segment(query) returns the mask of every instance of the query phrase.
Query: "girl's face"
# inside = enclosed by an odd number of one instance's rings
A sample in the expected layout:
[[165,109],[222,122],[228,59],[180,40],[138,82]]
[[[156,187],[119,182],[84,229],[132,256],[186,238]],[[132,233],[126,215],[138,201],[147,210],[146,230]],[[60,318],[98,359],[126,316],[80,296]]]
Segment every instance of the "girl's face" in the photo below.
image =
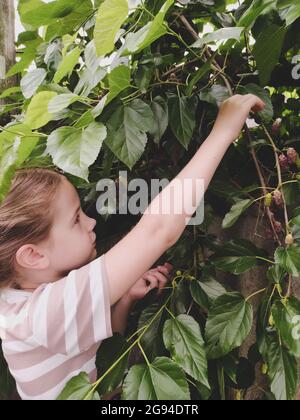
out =
[[47,240],[48,256],[50,260],[51,267],[58,273],[66,273],[70,271],[81,267],[87,264],[97,257],[96,246],[96,235],[93,231],[97,222],[93,219],[88,217],[81,209],[79,197],[75,189],[70,182],[64,178],[61,184],[54,203],[54,220],[49,239]]

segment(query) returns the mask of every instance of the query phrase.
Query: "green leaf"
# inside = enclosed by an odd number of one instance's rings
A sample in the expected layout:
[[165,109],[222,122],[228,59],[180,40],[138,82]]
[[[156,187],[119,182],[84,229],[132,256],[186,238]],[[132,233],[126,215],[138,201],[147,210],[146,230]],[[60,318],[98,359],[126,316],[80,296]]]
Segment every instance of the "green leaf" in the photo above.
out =
[[18,86],[14,87],[9,88],[2,92],[1,96],[0,94],[0,99],[6,98],[16,93],[17,93],[21,92],[21,88]]
[[198,100],[196,96],[189,97],[172,95],[168,100],[169,116],[169,122],[172,130],[174,134],[181,144],[187,150],[193,134],[195,128],[196,122],[196,116],[195,116],[198,103]]
[[248,7],[237,23],[237,26],[243,26],[248,28],[249,27],[253,25],[257,18],[261,15],[265,14],[271,10],[273,7],[274,9],[275,4],[274,0],[254,0],[251,5],[252,6]]
[[106,105],[114,99],[121,92],[132,85],[130,85],[131,77],[131,73],[130,68],[124,65],[122,65],[113,69],[109,75],[108,74],[109,88],[109,93],[107,98]]
[[161,139],[166,131],[168,126],[169,119],[168,114],[168,106],[166,100],[160,96],[156,96],[152,101],[150,105],[154,116],[154,123],[149,132],[149,134],[154,138],[154,142],[158,144]]
[[35,95],[32,99],[27,109],[25,123],[27,125],[32,129],[37,129],[44,126],[52,119],[53,115],[48,112],[48,107],[49,103],[58,93],[48,91],[44,91]]
[[252,205],[253,201],[254,200],[246,199],[244,200],[240,200],[234,204],[230,210],[226,215],[222,223],[222,228],[224,229],[232,227],[235,224],[242,214],[244,212]]
[[[107,339],[103,341],[97,353],[96,364],[98,371],[98,377],[100,377],[110,369],[111,367],[127,349],[129,345],[124,337],[120,334],[114,334],[113,337]],[[99,385],[97,389],[100,395],[104,395],[112,391],[117,388],[122,381],[126,370],[128,361],[129,353],[125,356],[124,356],[120,362],[112,369],[108,375],[103,378]]]
[[72,127],[61,127],[54,131],[48,138],[47,147],[47,151],[51,156],[55,165],[67,172],[73,175],[84,179],[88,181],[88,167],[93,164],[97,158],[107,134],[106,127],[100,123],[93,123],[84,129],[80,129]]
[[38,38],[29,43],[26,43],[26,46],[22,49],[19,51],[23,54],[21,54],[21,59],[10,68],[6,75],[6,77],[10,77],[18,73],[22,72],[29,67],[33,60],[35,59],[36,55],[36,51],[39,46],[42,42],[42,38]]
[[205,34],[204,36],[195,42],[192,46],[192,47],[197,48],[201,48],[205,45],[214,42],[232,39],[239,41],[240,39],[241,34],[245,28],[243,27],[226,27],[228,28],[224,28],[214,31],[215,32]]
[[218,282],[211,276],[206,277],[201,281],[195,280],[191,282],[190,288],[191,294],[195,302],[202,308],[206,310],[210,308],[212,304],[217,298],[226,293],[226,289]]
[[47,26],[47,32],[46,30],[45,40],[48,41],[54,37],[58,37],[70,32],[86,20],[93,10],[93,6],[90,0],[57,0],[49,3],[37,2],[34,8],[34,3],[30,0],[30,7],[23,8],[21,17],[23,23],[31,25],[32,28],[36,29],[42,26]]
[[50,114],[54,114],[59,112],[63,110],[73,103],[81,100],[83,99],[79,96],[71,93],[69,94],[61,94],[56,96],[52,99],[50,101],[48,105],[48,111]]
[[281,14],[281,18],[282,18],[286,21],[286,25],[288,26],[295,22],[300,16],[300,5],[298,0],[291,0],[287,2],[283,0],[278,2],[278,6],[280,9],[284,9]]
[[150,84],[150,83],[154,75],[154,67],[152,66],[140,65],[138,68],[134,78],[136,85],[142,93],[146,94]]
[[97,15],[96,22],[94,33],[94,38],[97,54],[99,56],[103,56],[113,51],[115,42],[115,38],[123,23],[127,17],[128,13],[128,4],[127,0],[105,0],[100,6],[99,10]]
[[218,358],[227,354],[235,348],[241,345],[250,332],[252,326],[253,316],[252,306],[237,292],[225,294],[216,299],[209,311],[206,327],[205,334],[207,345],[207,352],[208,358],[213,359]]
[[82,69],[79,73],[79,81],[74,91],[75,94],[87,97],[90,93],[99,83],[106,75],[107,74],[107,70],[103,68],[99,67],[95,70],[93,70],[89,68]]
[[249,84],[243,87],[239,87],[238,92],[243,94],[250,93],[256,95],[262,99],[265,102],[266,106],[264,110],[258,113],[264,121],[269,122],[272,120],[274,114],[272,102],[269,94],[268,91],[259,86],[255,84]]
[[160,10],[156,15],[153,21],[148,23],[135,33],[129,33],[126,38],[125,42],[124,51],[121,55],[129,55],[133,53],[136,54],[143,50],[165,34],[167,32],[167,28],[164,22],[165,16],[168,11],[173,4],[175,0],[167,0],[164,4]]
[[131,169],[139,159],[143,153],[146,145],[147,139],[146,132],[151,129],[153,122],[153,114],[149,105],[141,100],[137,99],[128,104],[117,109],[107,123],[108,135],[105,143],[117,157]]
[[199,95],[200,100],[203,101],[210,103],[217,106],[220,106],[222,102],[223,102],[230,97],[228,89],[224,86],[223,86],[216,84],[211,87],[211,88],[203,90],[201,92]]
[[78,62],[81,52],[80,48],[79,47],[75,47],[72,51],[67,54],[60,63],[56,72],[53,79],[55,83],[60,83],[60,82],[66,75],[70,76],[75,66]]
[[256,256],[264,256],[264,252],[256,247],[249,241],[239,239],[230,241],[224,245],[218,250],[213,259],[213,262],[216,268],[221,271],[230,272],[236,275],[243,273],[254,267],[258,262]]
[[280,334],[281,338],[288,348],[293,355],[300,358],[300,301],[295,298],[291,298],[286,302],[277,300],[274,304],[272,308],[272,313],[275,324]]
[[133,366],[126,377],[123,386],[123,394],[122,398],[126,400],[190,400],[189,389],[185,376],[180,367],[170,359],[166,357],[159,357],[154,360],[154,362],[148,365],[141,365],[141,364]]
[[263,30],[259,35],[254,46],[253,51],[259,73],[260,82],[263,87],[269,82],[272,72],[274,68],[278,63],[282,48],[286,32],[286,27],[280,27],[277,25],[270,25]]
[[61,0],[64,5],[63,10],[63,14],[57,18],[56,18],[54,22],[47,27],[45,38],[46,41],[49,41],[54,38],[68,34],[79,29],[82,24],[93,14],[93,5],[91,0],[66,0]]
[[[86,372],[82,372],[76,376],[72,378],[68,382],[62,391],[57,398],[57,400],[84,400],[88,395],[91,390],[92,390],[93,384],[91,384],[88,376]],[[99,400],[98,394],[94,391],[89,399],[95,399]]]
[[209,388],[207,361],[204,347],[204,343],[198,323],[190,316],[182,314],[173,319],[167,320],[164,326],[163,335],[165,345],[171,354],[174,361],[192,377],[199,382]]
[[31,98],[35,93],[38,88],[43,82],[45,79],[47,75],[47,74],[45,70],[46,69],[38,68],[27,73],[22,79],[20,83],[21,88],[23,94],[25,98]]
[[291,355],[287,349],[281,346],[277,338],[272,338],[268,343],[267,356],[268,374],[271,384],[271,390],[277,400],[293,400],[295,396],[297,384],[297,361],[295,357]]
[[13,177],[16,169],[28,158],[39,141],[39,137],[37,135],[33,136],[30,128],[23,124],[17,124],[5,127],[7,131],[0,132],[0,202],[5,196],[10,188]]
[[[138,325],[138,330],[142,333],[141,342],[142,346],[149,359],[152,360],[156,357],[161,355],[165,355],[165,348],[163,340],[162,334],[157,334],[157,331],[162,331],[164,323],[166,319],[166,312],[162,311],[157,315],[162,305],[158,302],[154,302],[154,303],[146,307],[142,312],[139,318]],[[146,331],[141,330],[146,326],[148,326]],[[150,326],[149,325],[150,321],[155,317]]]
[[210,72],[213,59],[212,58],[209,60],[202,66],[198,69],[191,79],[186,90],[186,91],[187,96],[190,96],[192,94],[193,88],[197,83],[205,77],[206,77],[209,72]]
[[277,284],[281,282],[286,274],[285,270],[277,264],[274,264],[269,268],[267,272],[267,276],[268,280],[269,280],[275,284]]
[[275,262],[285,269],[287,272],[295,277],[299,277],[300,273],[300,248],[298,245],[294,244],[286,248],[280,247],[275,251]]

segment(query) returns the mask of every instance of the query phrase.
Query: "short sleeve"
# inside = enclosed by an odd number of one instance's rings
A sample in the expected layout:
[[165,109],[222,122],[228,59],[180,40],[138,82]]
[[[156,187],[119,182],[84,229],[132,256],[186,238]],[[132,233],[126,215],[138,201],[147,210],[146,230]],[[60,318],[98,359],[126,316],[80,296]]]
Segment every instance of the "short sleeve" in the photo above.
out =
[[90,348],[105,339],[112,336],[111,314],[108,279],[105,264],[105,256],[104,254],[87,265],[77,270],[71,271],[67,276],[53,283],[44,284],[35,291],[30,299],[29,306],[29,321],[34,339],[41,345],[56,353],[74,356]]

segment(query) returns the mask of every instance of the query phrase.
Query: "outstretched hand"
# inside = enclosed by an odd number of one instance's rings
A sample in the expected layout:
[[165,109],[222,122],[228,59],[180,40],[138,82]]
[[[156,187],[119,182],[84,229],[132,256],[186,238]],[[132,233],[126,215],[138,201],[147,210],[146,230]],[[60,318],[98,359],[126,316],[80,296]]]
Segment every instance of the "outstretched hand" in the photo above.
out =
[[165,264],[149,270],[149,271],[145,272],[143,276],[139,279],[136,282],[129,290],[126,295],[130,300],[134,302],[139,300],[143,298],[153,289],[158,288],[158,294],[161,294],[162,290],[166,285],[171,278],[170,274],[173,268],[172,264],[166,263]]

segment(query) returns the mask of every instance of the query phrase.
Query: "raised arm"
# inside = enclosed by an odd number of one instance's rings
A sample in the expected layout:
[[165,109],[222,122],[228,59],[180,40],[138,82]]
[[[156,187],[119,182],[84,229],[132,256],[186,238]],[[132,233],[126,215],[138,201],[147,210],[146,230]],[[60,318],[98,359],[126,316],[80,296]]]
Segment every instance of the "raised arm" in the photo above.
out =
[[[211,133],[190,161],[163,191],[155,197],[146,210],[140,221],[125,237],[106,253],[105,261],[110,288],[111,306],[125,293],[144,272],[148,270],[165,251],[177,242],[194,212],[199,205],[203,197],[197,189],[197,180],[202,179],[205,192],[219,164],[231,143],[237,138],[251,110],[255,112],[263,110],[265,104],[256,95],[236,95],[224,102],[221,107],[213,129]],[[162,203],[171,210],[167,215],[158,211]],[[182,212],[171,211],[181,201]],[[180,183],[184,184],[183,192],[173,186]],[[187,179],[191,181],[187,184],[182,182]]]

